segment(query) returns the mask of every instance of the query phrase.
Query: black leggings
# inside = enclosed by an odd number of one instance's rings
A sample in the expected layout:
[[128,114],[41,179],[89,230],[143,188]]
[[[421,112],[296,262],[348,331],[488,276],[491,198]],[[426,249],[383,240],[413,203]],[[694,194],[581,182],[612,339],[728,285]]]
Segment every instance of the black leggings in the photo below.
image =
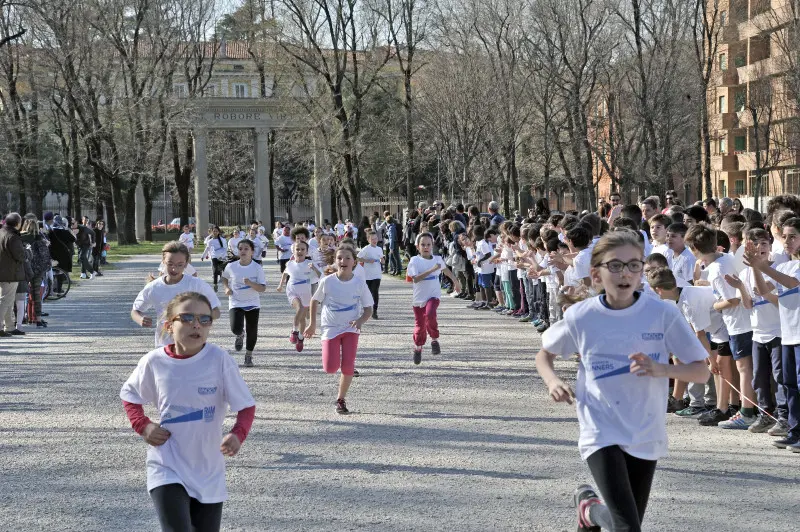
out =
[[618,532],[641,532],[641,525],[648,501],[657,462],[634,457],[626,453],[617,445],[601,448],[589,456],[587,462],[605,506],[595,506],[591,516],[593,522],[602,528]]
[[195,499],[190,497],[184,487],[180,484],[168,484],[157,487],[149,492],[156,509],[161,527],[163,532],[216,532],[220,530],[223,503],[204,504]]
[[367,280],[366,283],[374,300],[373,311],[377,312],[378,308],[379,298],[379,291],[381,280],[380,278],[372,280]]
[[225,260],[214,258],[212,258],[213,282],[215,286],[218,284],[219,277],[221,276],[227,263]]
[[237,336],[241,335],[246,331],[246,351],[253,351],[256,344],[258,333],[259,308],[249,310],[245,310],[241,308],[234,308],[229,310],[230,325],[232,333]]

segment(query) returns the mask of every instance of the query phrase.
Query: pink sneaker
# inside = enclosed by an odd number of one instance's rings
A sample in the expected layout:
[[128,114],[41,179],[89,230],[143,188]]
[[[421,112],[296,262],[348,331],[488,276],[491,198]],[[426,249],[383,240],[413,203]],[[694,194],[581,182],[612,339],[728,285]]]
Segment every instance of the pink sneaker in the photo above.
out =
[[299,340],[299,335],[298,331],[292,331],[290,337],[290,342],[293,344],[297,344]]
[[299,337],[296,343],[295,342],[296,351],[298,352],[302,352],[304,347],[304,341],[302,337]]

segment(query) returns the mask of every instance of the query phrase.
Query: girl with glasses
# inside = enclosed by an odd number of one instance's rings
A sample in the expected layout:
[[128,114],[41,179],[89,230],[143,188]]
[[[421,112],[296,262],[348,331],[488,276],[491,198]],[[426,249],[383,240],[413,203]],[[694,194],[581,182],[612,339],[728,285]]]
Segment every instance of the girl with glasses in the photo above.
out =
[[[657,460],[667,453],[666,414],[669,378],[683,381],[705,383],[710,375],[705,362],[707,353],[676,307],[652,297],[642,297],[639,291],[644,263],[643,243],[634,231],[621,230],[608,233],[601,238],[592,250],[590,275],[594,286],[602,287],[603,293],[569,307],[561,320],[547,330],[542,337],[543,348],[536,356],[537,369],[554,401],[572,403],[575,399],[580,428],[579,447],[581,456],[587,463],[604,502],[589,485],[580,486],[572,497],[578,511],[578,530],[641,530]],[[559,356],[569,358],[577,352],[580,357],[575,391],[555,374],[555,359]],[[670,352],[680,359],[681,365],[668,365]]]
[[[120,392],[124,408],[133,428],[147,442],[147,488],[153,501],[162,530],[191,530],[218,531],[220,527],[223,503],[227,498],[225,475],[225,457],[235,457],[249,432],[255,413],[255,402],[234,361],[224,349],[206,342],[213,321],[211,304],[206,296],[195,292],[184,292],[171,299],[166,306],[162,319],[164,332],[174,339],[174,343],[155,349],[142,358]],[[220,439],[223,423],[228,407],[237,413],[237,420],[230,432]],[[159,422],[154,422],[144,415],[143,404],[153,404],[159,412]]]

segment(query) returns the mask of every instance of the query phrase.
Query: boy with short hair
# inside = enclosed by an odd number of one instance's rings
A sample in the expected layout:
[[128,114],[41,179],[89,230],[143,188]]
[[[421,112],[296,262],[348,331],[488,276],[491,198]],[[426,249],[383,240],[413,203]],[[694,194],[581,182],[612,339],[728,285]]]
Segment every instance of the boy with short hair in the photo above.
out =
[[[711,341],[710,337],[718,331],[725,328],[719,313],[711,310],[715,299],[710,287],[678,286],[679,281],[668,267],[651,269],[646,275],[647,284],[661,299],[675,301],[684,317],[695,332],[698,338],[709,354],[708,362],[714,372],[716,368],[716,358],[717,344]],[[706,384],[688,383],[688,389],[690,402],[688,407],[672,411],[679,417],[696,418],[708,411],[716,408],[716,392],[713,372]],[[668,412],[671,405],[674,409],[681,402],[687,383],[675,381],[672,398],[668,403]]]
[[684,239],[688,229],[686,225],[681,223],[674,223],[669,225],[666,231],[666,243],[668,247],[666,257],[670,268],[676,277],[690,284],[693,281],[696,258],[690,249],[686,247]]
[[745,248],[743,244],[743,229],[745,224],[741,222],[730,222],[723,221],[719,229],[727,235],[730,245],[729,254],[734,257],[736,264],[737,271],[742,271],[745,267],[743,259]]
[[648,222],[650,228],[652,248],[651,253],[659,253],[666,256],[668,248],[666,241],[667,228],[673,223],[671,218],[663,214],[658,214],[651,217]]
[[[703,424],[711,426],[717,425],[723,428],[746,429],[757,421],[754,405],[756,399],[752,384],[753,371],[752,352],[752,329],[748,311],[741,305],[742,297],[733,286],[726,282],[726,278],[735,278],[737,274],[733,257],[717,251],[717,231],[710,225],[700,222],[692,226],[686,234],[686,242],[702,262],[706,264],[707,280],[714,291],[716,301],[713,308],[722,312],[723,321],[730,337],[729,343],[733,358],[740,375],[739,385],[744,399],[748,404],[742,407],[739,412],[723,412],[719,409],[708,417]],[[723,363],[720,368],[723,378],[729,381],[733,380],[733,371],[730,365]],[[720,385],[720,404],[726,403],[728,384]]]

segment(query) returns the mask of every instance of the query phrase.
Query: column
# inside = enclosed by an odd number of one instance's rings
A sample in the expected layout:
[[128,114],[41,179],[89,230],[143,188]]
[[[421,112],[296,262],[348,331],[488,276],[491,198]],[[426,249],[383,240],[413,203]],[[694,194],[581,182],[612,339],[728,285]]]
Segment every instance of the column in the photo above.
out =
[[[145,240],[146,230],[147,224],[151,222],[145,219],[145,199],[142,181],[139,181],[136,187],[135,194],[135,234],[137,241],[142,242]],[[168,221],[163,222],[168,224]]]
[[196,234],[198,242],[202,242],[206,235],[209,224],[209,210],[207,161],[206,157],[207,139],[207,131],[197,127],[193,132],[195,156],[194,158],[195,172],[195,180],[194,184],[195,202]]
[[318,135],[314,135],[313,139],[314,145],[314,174],[313,179],[314,201],[314,211],[317,225],[322,225],[327,218],[332,224],[336,222],[331,219],[330,182],[330,173],[328,163],[327,154],[324,148],[324,142]]
[[272,201],[269,183],[269,129],[265,128],[256,128],[254,133],[255,153],[255,191],[254,206],[255,218],[262,221],[263,225],[271,228],[273,224]]

